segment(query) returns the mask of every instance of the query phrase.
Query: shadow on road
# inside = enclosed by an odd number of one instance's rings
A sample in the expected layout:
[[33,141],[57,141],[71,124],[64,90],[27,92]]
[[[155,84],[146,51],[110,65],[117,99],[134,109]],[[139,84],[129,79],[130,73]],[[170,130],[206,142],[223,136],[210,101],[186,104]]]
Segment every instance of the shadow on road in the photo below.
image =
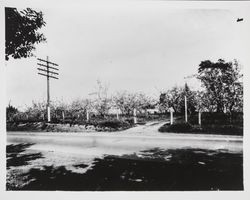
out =
[[36,160],[34,159],[42,158],[42,154],[40,153],[35,153],[27,154],[22,153],[28,148],[35,144],[29,143],[21,143],[23,144],[9,145],[6,147],[7,165],[7,169],[8,169],[13,166],[20,166],[27,165],[29,161]]
[[[172,150],[152,149],[147,151],[143,151],[138,154],[125,155],[121,156],[106,156],[102,159],[95,159],[93,167],[83,174],[75,173],[67,169],[63,166],[58,167],[50,166],[43,166],[42,169],[32,168],[25,176],[32,181],[20,188],[11,188],[11,190],[56,190],[79,191],[168,191],[219,190],[243,190],[243,163],[242,154],[233,154],[226,151],[214,151],[199,149],[182,149]],[[84,168],[88,165],[82,164],[74,166]]]

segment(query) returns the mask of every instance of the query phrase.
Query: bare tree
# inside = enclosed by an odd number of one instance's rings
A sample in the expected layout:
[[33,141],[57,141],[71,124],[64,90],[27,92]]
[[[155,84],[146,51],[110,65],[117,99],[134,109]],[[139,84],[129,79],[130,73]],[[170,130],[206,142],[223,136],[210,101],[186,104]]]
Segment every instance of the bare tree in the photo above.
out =
[[108,97],[108,91],[109,87],[108,85],[103,83],[99,80],[97,80],[97,86],[95,88],[95,92],[91,93],[96,96],[96,97],[93,103],[95,109],[97,113],[103,117],[105,117],[108,113],[108,112],[112,105],[111,98]]

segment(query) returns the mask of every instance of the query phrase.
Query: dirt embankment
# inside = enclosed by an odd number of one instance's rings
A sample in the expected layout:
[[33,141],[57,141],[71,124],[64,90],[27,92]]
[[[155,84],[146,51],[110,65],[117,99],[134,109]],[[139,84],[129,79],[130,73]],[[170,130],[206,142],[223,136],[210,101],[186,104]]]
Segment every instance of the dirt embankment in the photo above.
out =
[[7,122],[6,127],[7,131],[19,131],[38,132],[80,132],[109,131],[117,131],[124,130],[129,128],[131,127],[125,126],[118,126],[114,127],[110,126],[94,125],[88,125],[68,124],[58,124],[54,123],[36,122],[29,122],[23,123],[11,122]]
[[7,123],[7,131],[21,131],[44,132],[42,131],[49,132],[77,132],[89,130],[89,131],[94,130],[94,128],[90,126],[91,127],[87,127],[83,125],[78,125],[62,124],[46,123],[40,122],[20,123],[10,122],[12,123]]

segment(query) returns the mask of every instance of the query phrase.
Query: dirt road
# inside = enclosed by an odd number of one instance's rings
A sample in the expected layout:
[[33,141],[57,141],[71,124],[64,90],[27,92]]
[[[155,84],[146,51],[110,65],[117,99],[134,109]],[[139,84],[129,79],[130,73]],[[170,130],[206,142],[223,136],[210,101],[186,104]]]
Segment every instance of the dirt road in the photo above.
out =
[[141,125],[124,131],[116,132],[102,132],[90,133],[86,132],[82,133],[52,133],[12,132],[7,133],[7,144],[30,143],[34,144],[29,149],[59,152],[77,153],[77,154],[89,152],[94,154],[98,152],[98,149],[102,149],[101,153],[105,154],[114,151],[113,153],[122,152],[143,150],[147,148],[156,148],[156,147],[168,149],[173,148],[195,148],[218,149],[226,149],[230,151],[238,152],[242,152],[242,144],[243,138],[240,136],[214,135],[197,134],[163,133],[158,132],[158,128],[166,122],[152,122],[145,125]]

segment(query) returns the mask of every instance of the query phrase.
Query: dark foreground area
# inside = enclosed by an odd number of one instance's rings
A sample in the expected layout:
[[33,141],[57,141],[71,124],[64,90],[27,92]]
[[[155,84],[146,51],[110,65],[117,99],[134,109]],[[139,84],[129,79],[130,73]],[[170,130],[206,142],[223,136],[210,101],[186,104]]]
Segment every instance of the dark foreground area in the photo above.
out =
[[[73,172],[62,166],[57,167],[44,165],[39,168],[32,168],[27,172],[18,174],[14,169],[17,167],[28,165],[32,160],[44,158],[41,153],[29,154],[24,153],[26,148],[34,144],[19,144],[17,145],[7,145],[7,177],[6,190],[56,190],[79,191],[178,191],[237,190],[243,190],[243,157],[241,153],[231,153],[226,150],[220,150],[216,151],[200,149],[172,149],[166,150],[157,148],[143,151],[133,154],[120,156],[106,155],[101,159],[95,158],[93,167],[83,174]],[[89,166],[83,163],[79,163],[74,166],[81,169]],[[23,184],[16,184],[20,179]]]

